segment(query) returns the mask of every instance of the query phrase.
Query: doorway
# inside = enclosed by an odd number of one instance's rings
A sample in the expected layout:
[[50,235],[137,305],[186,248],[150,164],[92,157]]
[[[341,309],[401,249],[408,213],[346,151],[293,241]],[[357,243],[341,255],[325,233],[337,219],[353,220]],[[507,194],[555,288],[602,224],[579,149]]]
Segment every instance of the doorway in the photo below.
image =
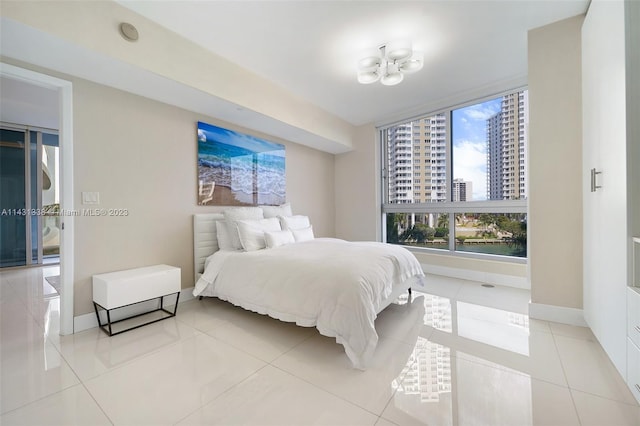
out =
[[60,155],[58,131],[54,129],[37,128],[13,123],[0,123],[0,268],[59,263],[61,222],[59,214],[60,198]]
[[[50,198],[37,190],[24,191],[24,195],[14,194],[12,202],[28,202],[32,205],[41,205],[45,211],[37,214],[16,219],[12,226],[5,227],[16,234],[16,240],[22,233],[22,227],[39,230],[24,238],[24,248],[19,247],[13,258],[19,257],[23,249],[25,253],[25,261],[30,258],[32,263],[38,261],[38,253],[34,254],[34,246],[41,250],[42,262],[45,262],[48,255],[45,251],[46,244],[57,245],[60,267],[60,334],[65,335],[74,333],[74,254],[73,233],[74,229],[73,172],[73,129],[72,82],[4,63],[0,63],[0,78],[2,82],[11,82],[21,85],[20,93],[26,96],[32,90],[40,91],[44,88],[53,93],[56,116],[54,125],[37,125],[29,126],[29,137],[23,136],[22,143],[37,152],[32,156],[23,147],[23,154],[29,160],[25,160],[24,169],[36,172],[28,175],[30,180],[40,181],[40,186],[44,189],[48,184],[42,172],[43,151],[47,156],[47,170],[49,178],[57,173],[48,168],[50,164],[55,166],[57,161],[58,203],[50,202]],[[42,112],[44,97],[37,97],[36,101],[11,103],[11,99],[5,102],[7,92],[3,83],[2,96],[2,121],[16,123],[24,120],[11,119],[6,115],[12,113],[25,115],[30,113],[32,117],[38,116],[37,112]],[[16,149],[7,155],[18,157],[20,152]],[[22,166],[18,165],[13,179],[18,179],[19,171]],[[40,204],[32,198],[34,194],[38,197],[42,197]],[[46,237],[44,226],[49,226]],[[57,149],[53,140],[57,137]],[[49,129],[58,129],[57,134]],[[68,216],[63,212],[71,212]],[[34,224],[34,216],[38,222]],[[44,108],[48,111],[52,108]]]

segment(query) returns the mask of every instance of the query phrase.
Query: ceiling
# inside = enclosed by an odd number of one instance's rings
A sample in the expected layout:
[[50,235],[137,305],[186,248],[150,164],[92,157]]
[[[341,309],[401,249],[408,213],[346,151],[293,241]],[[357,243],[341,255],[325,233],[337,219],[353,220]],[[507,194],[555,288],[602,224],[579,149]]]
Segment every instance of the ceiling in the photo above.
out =
[[[369,123],[384,124],[520,87],[527,84],[527,30],[587,12],[589,0],[471,0],[375,1],[273,0],[255,1],[233,0],[115,0],[119,4],[280,87],[290,95],[314,105],[355,126]],[[257,131],[334,154],[344,153],[353,149],[350,139],[329,129],[323,132],[254,110],[130,63],[60,36],[6,17],[0,16],[0,52],[3,56],[120,89]],[[356,81],[356,61],[363,50],[405,38],[425,53],[425,67],[417,73],[409,75],[398,86],[362,85]],[[42,99],[50,94],[34,94],[3,79],[0,92],[3,120],[54,128],[59,118],[55,102],[27,101],[28,96]],[[141,39],[152,35],[142,31]],[[26,94],[24,98],[13,95],[18,92]]]
[[33,126],[51,129],[58,129],[60,117],[58,103],[58,95],[56,91],[15,79],[7,78],[0,75],[0,100],[1,104],[0,113],[0,121],[7,123]]
[[[122,5],[254,73],[280,86],[291,93],[355,125],[381,121],[434,107],[450,106],[456,97],[462,99],[472,93],[486,95],[526,83],[527,65],[527,30],[587,12],[589,0],[541,0],[353,1],[175,1],[116,0]],[[362,50],[400,39],[411,40],[415,49],[425,52],[425,66],[418,74],[407,75],[400,85],[388,87],[380,84],[362,85],[356,82],[355,64]]]

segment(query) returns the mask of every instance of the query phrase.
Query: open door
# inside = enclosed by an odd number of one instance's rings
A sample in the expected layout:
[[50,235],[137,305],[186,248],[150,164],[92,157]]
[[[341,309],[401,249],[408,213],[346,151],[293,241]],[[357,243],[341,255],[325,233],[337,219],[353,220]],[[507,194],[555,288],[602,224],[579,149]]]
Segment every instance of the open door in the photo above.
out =
[[[41,223],[27,225],[26,215],[11,225],[7,222],[7,229],[23,225],[38,230],[25,239],[25,248],[19,247],[18,251],[22,250],[30,255],[24,257],[26,261],[30,257],[33,263],[33,245],[36,240],[36,246],[42,247],[44,256],[44,235],[42,231],[45,223],[58,227],[61,295],[60,300],[60,333],[64,335],[73,333],[74,327],[74,246],[73,241],[74,219],[73,214],[62,214],[66,212],[74,212],[73,187],[73,126],[72,87],[71,82],[0,62],[0,76],[54,91],[59,110],[58,143],[59,210],[57,217],[52,223],[50,219],[41,220],[47,217],[46,213],[35,216]],[[43,155],[42,150],[34,156],[35,168],[27,163],[29,155],[23,168],[37,170]],[[45,200],[43,193],[38,191],[25,192],[24,198],[25,208],[27,204],[31,205],[34,200],[28,194],[35,194]],[[47,186],[40,168],[40,173],[35,172],[33,180],[40,181],[41,187]],[[50,146],[44,137],[39,146],[46,152],[45,146]],[[7,151],[7,155],[18,156],[18,148],[14,146],[15,151]],[[22,197],[15,193],[16,200],[11,200],[14,204],[22,202]],[[16,180],[20,170],[15,169],[11,178]],[[31,141],[25,136],[23,144],[31,146]],[[21,254],[15,253],[14,260]],[[4,160],[0,159],[2,165],[4,170]],[[36,152],[38,146],[36,141]]]

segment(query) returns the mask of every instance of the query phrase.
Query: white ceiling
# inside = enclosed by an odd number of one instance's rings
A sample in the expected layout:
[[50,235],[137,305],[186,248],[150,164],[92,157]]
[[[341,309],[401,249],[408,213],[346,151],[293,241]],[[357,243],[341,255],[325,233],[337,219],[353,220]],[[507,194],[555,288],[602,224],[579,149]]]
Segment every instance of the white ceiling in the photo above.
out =
[[[586,12],[590,0],[520,0],[374,1],[266,0],[262,1],[180,0],[115,0],[121,4],[275,84],[297,97],[305,100],[355,125],[370,123],[382,124],[489,95],[526,84],[527,62],[527,30]],[[231,103],[225,100],[16,21],[0,17],[0,52],[3,56],[100,83],[328,152],[338,154],[352,149],[349,141],[335,140]],[[355,63],[361,51],[389,41],[406,38],[413,41],[414,47],[425,51],[425,68],[418,73],[409,75],[399,86],[361,85],[356,82]],[[42,102],[46,94],[35,94],[40,101],[30,102],[28,89],[11,87],[3,80],[0,92],[2,112],[0,119],[54,128],[58,117],[53,101]],[[7,96],[17,91],[28,95],[23,99]]]
[[[384,120],[434,105],[447,106],[446,102],[460,94],[488,92],[507,89],[510,84],[527,81],[527,30],[587,12],[589,0],[536,0],[358,1],[208,1],[172,0],[160,1],[116,0],[122,5],[282,87],[292,93],[356,125]],[[399,86],[361,85],[356,82],[355,63],[361,50],[399,39],[410,39],[415,48],[425,52],[425,66],[418,74],[409,74]]]
[[31,84],[18,80],[0,76],[0,121],[7,123],[33,126],[51,129],[58,129],[60,119],[58,102],[58,93],[53,90]]

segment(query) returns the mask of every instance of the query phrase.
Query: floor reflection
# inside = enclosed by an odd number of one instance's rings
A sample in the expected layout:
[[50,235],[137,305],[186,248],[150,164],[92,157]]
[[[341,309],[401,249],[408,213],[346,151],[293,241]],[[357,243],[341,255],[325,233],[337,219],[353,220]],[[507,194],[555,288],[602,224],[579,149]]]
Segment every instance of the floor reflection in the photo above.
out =
[[528,316],[516,313],[459,301],[456,304],[457,310],[456,314],[458,335],[476,341],[525,355],[529,355],[529,321]]
[[[439,295],[415,292],[413,303],[423,304],[425,308],[422,327],[413,349],[402,372],[391,385],[395,393],[382,416],[399,424],[432,424],[443,425],[466,424],[500,424],[521,425],[532,424],[532,377],[524,371],[517,371],[507,366],[527,364],[523,359],[528,357],[530,352],[529,316],[518,313],[520,306],[511,311],[487,306],[467,300],[461,301]],[[504,366],[498,360],[511,358]]]

